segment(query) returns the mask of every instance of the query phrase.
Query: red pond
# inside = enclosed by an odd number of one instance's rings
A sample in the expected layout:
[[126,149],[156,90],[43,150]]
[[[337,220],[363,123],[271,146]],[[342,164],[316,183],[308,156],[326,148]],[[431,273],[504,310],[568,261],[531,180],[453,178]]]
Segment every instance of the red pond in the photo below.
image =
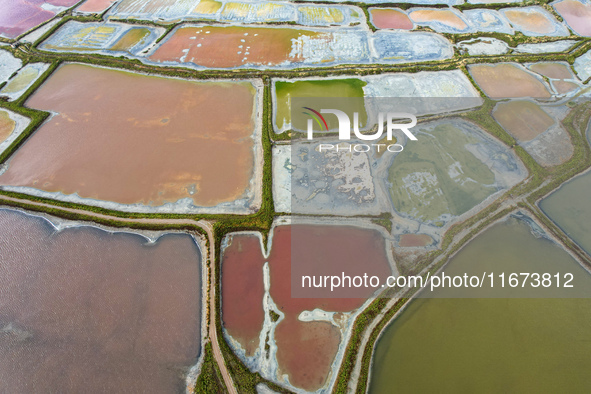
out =
[[[313,392],[324,385],[329,373],[341,339],[338,328],[326,322],[303,322],[297,319],[301,312],[318,308],[328,312],[349,312],[359,308],[375,289],[347,289],[331,293],[329,289],[294,289],[295,292],[305,291],[307,297],[319,296],[315,298],[292,298],[292,279],[294,284],[301,283],[301,275],[341,275],[343,271],[350,276],[367,274],[379,276],[382,280],[392,272],[386,254],[385,241],[379,232],[356,227],[309,225],[278,226],[274,231],[271,254],[267,260],[263,259],[258,240],[251,236],[237,235],[224,253],[222,268],[222,314],[225,327],[232,336],[236,335],[243,346],[259,339],[254,327],[262,327],[263,272],[262,267],[265,261],[269,262],[271,284],[270,293],[277,306],[286,316],[277,326],[275,337],[278,348],[277,357],[281,374],[287,374],[292,385]],[[252,310],[251,314],[244,313],[237,305]],[[333,298],[336,296],[345,296],[357,298]],[[259,288],[253,290],[251,285]]]

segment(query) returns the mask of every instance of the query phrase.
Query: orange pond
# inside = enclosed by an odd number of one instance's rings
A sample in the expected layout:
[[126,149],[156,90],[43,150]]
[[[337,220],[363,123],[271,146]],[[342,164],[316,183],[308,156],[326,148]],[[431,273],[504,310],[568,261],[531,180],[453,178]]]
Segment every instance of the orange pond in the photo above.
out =
[[543,14],[539,12],[530,10],[527,11],[516,8],[505,10],[504,14],[512,25],[517,28],[520,28],[527,31],[539,34],[551,34],[555,29],[554,23]]
[[577,33],[583,36],[591,36],[591,3],[584,4],[575,0],[564,0],[553,4],[556,10],[564,19],[569,26]]
[[71,64],[59,68],[26,103],[28,107],[58,112],[34,134],[10,159],[8,170],[0,178],[1,185],[26,186],[50,192],[77,193],[80,197],[106,200],[124,204],[140,203],[155,206],[189,197],[196,206],[211,206],[238,198],[244,194],[253,175],[253,144],[255,87],[245,82],[197,82],[149,76],[88,66]]
[[409,30],[413,29],[413,24],[407,15],[403,11],[399,10],[386,8],[382,9],[374,8],[369,10],[371,15],[371,19],[375,27],[382,29],[400,29]]
[[119,233],[113,234],[91,227],[74,228],[57,231],[43,219],[0,208],[0,355],[0,393],[162,393],[185,392],[185,372],[196,362],[200,352],[201,274],[199,250],[189,235],[165,235],[152,245],[138,235]]
[[[329,290],[324,290],[325,297],[311,298],[292,298],[292,281],[300,283],[302,275],[340,275],[343,271],[350,276],[367,274],[379,276],[383,281],[391,272],[385,249],[385,242],[380,232],[356,227],[309,225],[278,226],[274,231],[270,258],[263,259],[258,238],[246,235],[235,235],[230,246],[225,250],[222,265],[222,317],[229,334],[243,345],[249,346],[254,340],[258,345],[258,336],[263,324],[263,263],[268,260],[270,272],[270,293],[274,302],[285,315],[276,328],[275,339],[278,347],[277,358],[281,374],[287,374],[292,385],[312,392],[325,384],[341,340],[339,329],[325,321],[305,322],[298,320],[299,313],[317,308],[332,312],[348,312],[360,307],[374,289],[359,289],[353,294],[350,289],[341,294],[363,298],[325,298],[332,295]],[[292,275],[292,258],[300,264],[294,266]]]
[[199,66],[216,68],[233,67],[245,64],[260,65],[278,65],[287,61],[296,62],[304,60],[297,56],[289,56],[292,49],[292,41],[303,35],[313,38],[324,38],[329,41],[333,38],[331,34],[288,28],[266,28],[231,26],[206,26],[200,27],[188,26],[177,29],[150,57],[151,60],[162,62],[182,62],[193,63]]
[[426,9],[413,11],[408,15],[414,22],[418,23],[439,22],[445,25],[461,30],[466,29],[467,27],[466,23],[457,15],[453,12],[449,10],[429,10]]
[[521,97],[544,98],[550,97],[550,93],[544,84],[536,76],[513,64],[500,63],[498,64],[481,64],[468,66],[470,73],[476,82],[486,95],[492,98],[508,98]]

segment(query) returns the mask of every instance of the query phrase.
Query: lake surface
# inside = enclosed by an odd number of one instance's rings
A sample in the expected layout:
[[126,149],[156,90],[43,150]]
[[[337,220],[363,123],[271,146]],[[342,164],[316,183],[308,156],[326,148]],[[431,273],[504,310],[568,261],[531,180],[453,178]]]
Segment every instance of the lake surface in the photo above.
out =
[[[531,392],[542,393],[565,392],[589,392],[591,388],[591,338],[591,300],[587,298],[572,299],[564,298],[420,298],[414,300],[383,333],[377,344],[372,366],[370,393],[411,392],[465,393],[484,392]],[[521,256],[511,261],[515,270],[527,272],[538,264],[542,273],[549,267],[566,268],[575,272],[580,285],[591,288],[591,276],[584,272],[568,254],[546,239],[534,237],[525,223],[511,219],[492,227],[469,244],[445,268],[446,273],[469,272],[474,263],[489,270],[503,269],[507,256]]]
[[122,233],[111,234],[97,228],[81,227],[57,231],[44,219],[0,208],[0,393],[71,392],[111,393],[116,392],[143,393],[184,392],[186,372],[196,362],[200,351],[201,281],[200,252],[193,239],[187,235],[165,235],[152,245],[138,235]]

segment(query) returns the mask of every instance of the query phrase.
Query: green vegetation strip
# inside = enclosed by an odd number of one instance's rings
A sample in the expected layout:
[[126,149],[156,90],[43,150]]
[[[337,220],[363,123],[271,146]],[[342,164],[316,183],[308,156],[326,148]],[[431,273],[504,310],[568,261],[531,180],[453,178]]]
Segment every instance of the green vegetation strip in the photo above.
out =
[[213,352],[211,342],[207,342],[203,349],[204,355],[203,362],[200,373],[196,382],[195,389],[195,394],[202,394],[221,393],[228,392],[220,370],[213,356]]

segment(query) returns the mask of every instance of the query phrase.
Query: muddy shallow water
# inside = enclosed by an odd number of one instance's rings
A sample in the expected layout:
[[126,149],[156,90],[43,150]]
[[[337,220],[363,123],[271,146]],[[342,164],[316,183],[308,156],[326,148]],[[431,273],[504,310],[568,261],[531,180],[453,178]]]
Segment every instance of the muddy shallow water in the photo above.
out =
[[153,244],[148,244],[144,238],[134,234],[110,233],[92,227],[79,227],[57,231],[44,219],[0,208],[0,392],[20,393],[43,392],[139,392],[152,393],[184,391],[184,377],[189,367],[195,363],[200,352],[200,316],[201,280],[200,253],[193,239],[186,235],[166,235]]

